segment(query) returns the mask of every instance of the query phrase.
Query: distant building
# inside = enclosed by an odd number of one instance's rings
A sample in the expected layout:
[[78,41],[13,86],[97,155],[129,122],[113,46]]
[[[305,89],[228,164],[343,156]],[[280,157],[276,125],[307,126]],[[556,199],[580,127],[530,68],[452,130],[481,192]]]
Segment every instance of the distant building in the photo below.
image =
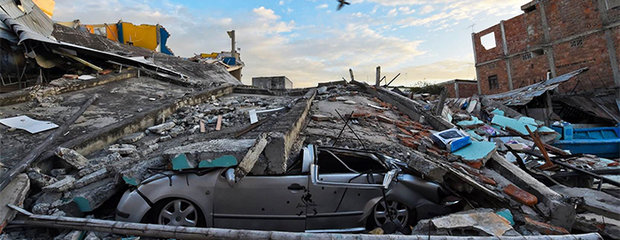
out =
[[292,81],[285,76],[274,76],[272,77],[253,77],[252,80],[252,85],[256,87],[267,89],[289,89],[293,88],[293,84]]
[[522,6],[523,14],[510,19],[472,35],[478,83],[478,92],[485,95],[499,93],[523,87],[585,67],[589,67],[588,71],[561,85],[559,89],[560,93],[585,92],[600,88],[620,88],[619,56],[620,50],[620,0],[536,0]]
[[478,82],[475,80],[456,79],[448,81],[437,84],[446,88],[448,93],[448,98],[465,98],[470,97],[478,93]]

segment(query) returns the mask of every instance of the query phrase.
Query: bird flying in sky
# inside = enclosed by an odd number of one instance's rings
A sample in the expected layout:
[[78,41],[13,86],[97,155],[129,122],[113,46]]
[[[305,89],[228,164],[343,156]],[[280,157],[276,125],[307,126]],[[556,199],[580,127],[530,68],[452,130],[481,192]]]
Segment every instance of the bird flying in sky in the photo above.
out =
[[339,4],[338,8],[337,9],[337,10],[341,10],[345,5],[350,5],[350,3],[345,0],[338,0]]

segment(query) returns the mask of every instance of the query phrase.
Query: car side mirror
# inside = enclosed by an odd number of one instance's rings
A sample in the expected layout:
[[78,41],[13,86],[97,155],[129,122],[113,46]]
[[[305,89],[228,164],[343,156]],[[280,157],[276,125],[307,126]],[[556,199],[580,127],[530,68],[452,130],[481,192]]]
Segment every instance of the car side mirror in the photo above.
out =
[[236,183],[236,179],[235,170],[234,168],[230,168],[226,170],[224,176],[227,182],[230,186],[232,186]]

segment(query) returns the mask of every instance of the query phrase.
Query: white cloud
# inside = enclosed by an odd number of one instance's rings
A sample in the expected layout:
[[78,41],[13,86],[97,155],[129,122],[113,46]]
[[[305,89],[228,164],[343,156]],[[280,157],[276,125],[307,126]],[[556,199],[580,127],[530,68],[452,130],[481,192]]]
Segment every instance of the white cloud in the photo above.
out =
[[327,4],[322,4],[315,7],[318,9],[324,9],[329,7],[329,5]]
[[425,14],[430,13],[433,11],[434,11],[434,7],[431,5],[426,5],[422,8],[421,13],[421,14]]
[[390,16],[392,16],[393,17],[398,15],[398,10],[395,8],[394,8],[390,10],[387,15]]
[[415,13],[415,9],[411,9],[410,7],[404,6],[403,7],[399,7],[398,10],[401,13],[405,15],[409,15]]
[[253,12],[259,16],[260,17],[269,20],[275,20],[279,19],[279,16],[275,14],[273,10],[265,8],[266,7],[261,6],[261,7],[253,9]]
[[284,5],[286,3],[283,1],[279,1],[279,5]]

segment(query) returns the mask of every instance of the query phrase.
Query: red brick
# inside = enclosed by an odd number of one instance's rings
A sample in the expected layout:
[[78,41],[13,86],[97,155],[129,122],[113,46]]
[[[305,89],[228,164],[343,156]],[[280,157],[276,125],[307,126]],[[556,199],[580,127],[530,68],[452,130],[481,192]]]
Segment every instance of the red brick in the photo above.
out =
[[506,186],[503,190],[506,194],[510,196],[518,202],[529,206],[533,206],[537,204],[538,201],[536,196],[533,195],[528,192],[523,190],[516,186],[512,184]]
[[326,121],[330,120],[330,117],[328,116],[323,115],[319,114],[316,114],[311,116],[312,120],[317,121]]
[[71,74],[64,74],[63,77],[64,79],[75,80],[73,79],[78,79],[79,75]]
[[403,133],[410,136],[413,136],[413,134],[407,130],[400,127],[397,128]]
[[556,226],[542,222],[537,221],[530,218],[526,216],[525,219],[525,225],[526,229],[533,230],[534,230],[544,235],[561,235],[570,234],[567,230],[561,227]]
[[106,75],[112,73],[112,70],[108,69],[106,69],[100,72],[99,73],[99,74],[104,75]]

